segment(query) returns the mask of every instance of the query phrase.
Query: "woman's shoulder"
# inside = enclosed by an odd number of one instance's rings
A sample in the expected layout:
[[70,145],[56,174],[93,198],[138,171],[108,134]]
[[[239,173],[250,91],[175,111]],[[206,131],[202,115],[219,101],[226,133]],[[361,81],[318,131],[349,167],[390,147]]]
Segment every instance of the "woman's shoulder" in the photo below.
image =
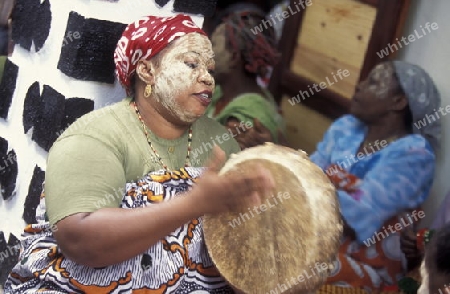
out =
[[202,115],[194,124],[194,128],[195,126],[196,131],[202,133],[202,135],[207,135],[211,136],[216,135],[220,135],[226,132],[226,128],[215,119],[209,117],[205,115]]
[[401,153],[409,153],[413,152],[417,153],[428,154],[433,157],[435,157],[435,153],[431,145],[427,139],[421,135],[417,134],[410,134],[396,140],[390,144],[386,150],[387,151]]
[[330,126],[327,131],[328,134],[334,134],[340,137],[353,136],[358,133],[365,132],[366,126],[361,121],[354,116],[349,114],[347,114],[340,117],[333,122]]
[[62,131],[56,142],[72,137],[87,136],[96,139],[107,141],[119,137],[121,133],[126,133],[126,125],[130,123],[130,111],[128,107],[129,98],[123,100],[92,111],[79,118],[66,129]]
[[[234,138],[233,131],[236,130],[231,130],[226,128],[216,120],[208,117],[204,115],[197,120],[194,124],[194,129],[200,139],[201,140],[205,140],[205,142],[212,142],[210,141],[218,142],[220,146],[228,155],[235,152],[239,151],[240,149],[238,144]],[[238,127],[242,131],[249,126],[244,124]]]

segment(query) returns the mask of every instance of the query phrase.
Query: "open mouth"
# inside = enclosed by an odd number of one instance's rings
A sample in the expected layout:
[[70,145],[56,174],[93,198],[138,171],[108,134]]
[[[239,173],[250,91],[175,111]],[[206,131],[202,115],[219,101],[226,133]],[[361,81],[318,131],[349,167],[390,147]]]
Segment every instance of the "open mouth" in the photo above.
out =
[[211,96],[206,93],[202,93],[200,94],[199,94],[202,98],[207,99],[211,99]]
[[209,105],[212,99],[212,93],[210,92],[201,92],[203,93],[198,93],[194,95],[199,99],[199,100],[202,104],[206,106]]

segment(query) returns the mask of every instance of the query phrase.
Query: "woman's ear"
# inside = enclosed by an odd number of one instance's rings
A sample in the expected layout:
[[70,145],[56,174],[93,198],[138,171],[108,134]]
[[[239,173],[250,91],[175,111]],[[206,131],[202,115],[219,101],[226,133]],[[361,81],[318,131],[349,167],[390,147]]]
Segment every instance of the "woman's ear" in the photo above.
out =
[[238,68],[242,67],[242,60],[241,56],[239,52],[232,52],[232,55],[229,67],[232,68]]
[[406,95],[402,94],[399,94],[393,98],[393,102],[391,108],[393,110],[400,111],[404,109],[408,106],[408,101]]
[[154,85],[155,81],[155,67],[152,63],[151,61],[140,59],[142,60],[139,60],[137,65],[136,72],[137,76],[146,84]]

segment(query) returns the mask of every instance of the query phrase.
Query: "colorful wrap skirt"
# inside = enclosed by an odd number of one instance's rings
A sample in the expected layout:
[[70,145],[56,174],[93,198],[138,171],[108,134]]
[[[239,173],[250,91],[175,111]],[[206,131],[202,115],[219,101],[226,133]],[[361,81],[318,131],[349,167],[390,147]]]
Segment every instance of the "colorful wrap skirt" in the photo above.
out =
[[[206,249],[204,241],[201,218],[193,219],[164,238],[144,252],[129,260],[102,268],[94,268],[81,265],[74,262],[63,255],[53,236],[53,232],[58,226],[50,226],[46,215],[44,191],[37,212],[37,224],[28,225],[25,229],[22,240],[22,248],[18,263],[12,270],[5,284],[5,293],[15,293],[19,294],[36,293],[50,294],[63,293],[91,293],[95,294],[108,293],[147,293],[151,294],[174,293],[180,294],[189,293],[207,293],[224,294],[233,293],[232,289],[216,269]],[[150,206],[178,197],[189,190],[201,174],[204,169],[187,167],[171,173],[162,171],[150,173],[141,180],[126,185],[126,192],[122,200],[120,207],[124,209],[131,209]]]

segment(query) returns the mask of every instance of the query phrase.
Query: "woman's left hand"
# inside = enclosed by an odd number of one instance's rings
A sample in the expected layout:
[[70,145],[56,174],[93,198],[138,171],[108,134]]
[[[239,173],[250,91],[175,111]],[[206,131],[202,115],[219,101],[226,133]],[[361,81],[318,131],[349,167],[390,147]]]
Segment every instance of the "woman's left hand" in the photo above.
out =
[[261,124],[261,123],[256,117],[253,122],[253,127],[248,130],[244,133],[247,140],[246,142],[249,147],[251,147],[263,144],[266,142],[273,142],[274,140],[269,130]]
[[233,118],[227,121],[227,126],[233,133],[233,135],[240,146],[242,150],[246,148],[252,147],[263,144],[266,142],[273,142],[274,140],[270,132],[267,128],[263,126],[259,120],[255,118],[253,122],[253,127],[249,128],[244,131],[237,132],[236,130],[240,123],[237,119]]

